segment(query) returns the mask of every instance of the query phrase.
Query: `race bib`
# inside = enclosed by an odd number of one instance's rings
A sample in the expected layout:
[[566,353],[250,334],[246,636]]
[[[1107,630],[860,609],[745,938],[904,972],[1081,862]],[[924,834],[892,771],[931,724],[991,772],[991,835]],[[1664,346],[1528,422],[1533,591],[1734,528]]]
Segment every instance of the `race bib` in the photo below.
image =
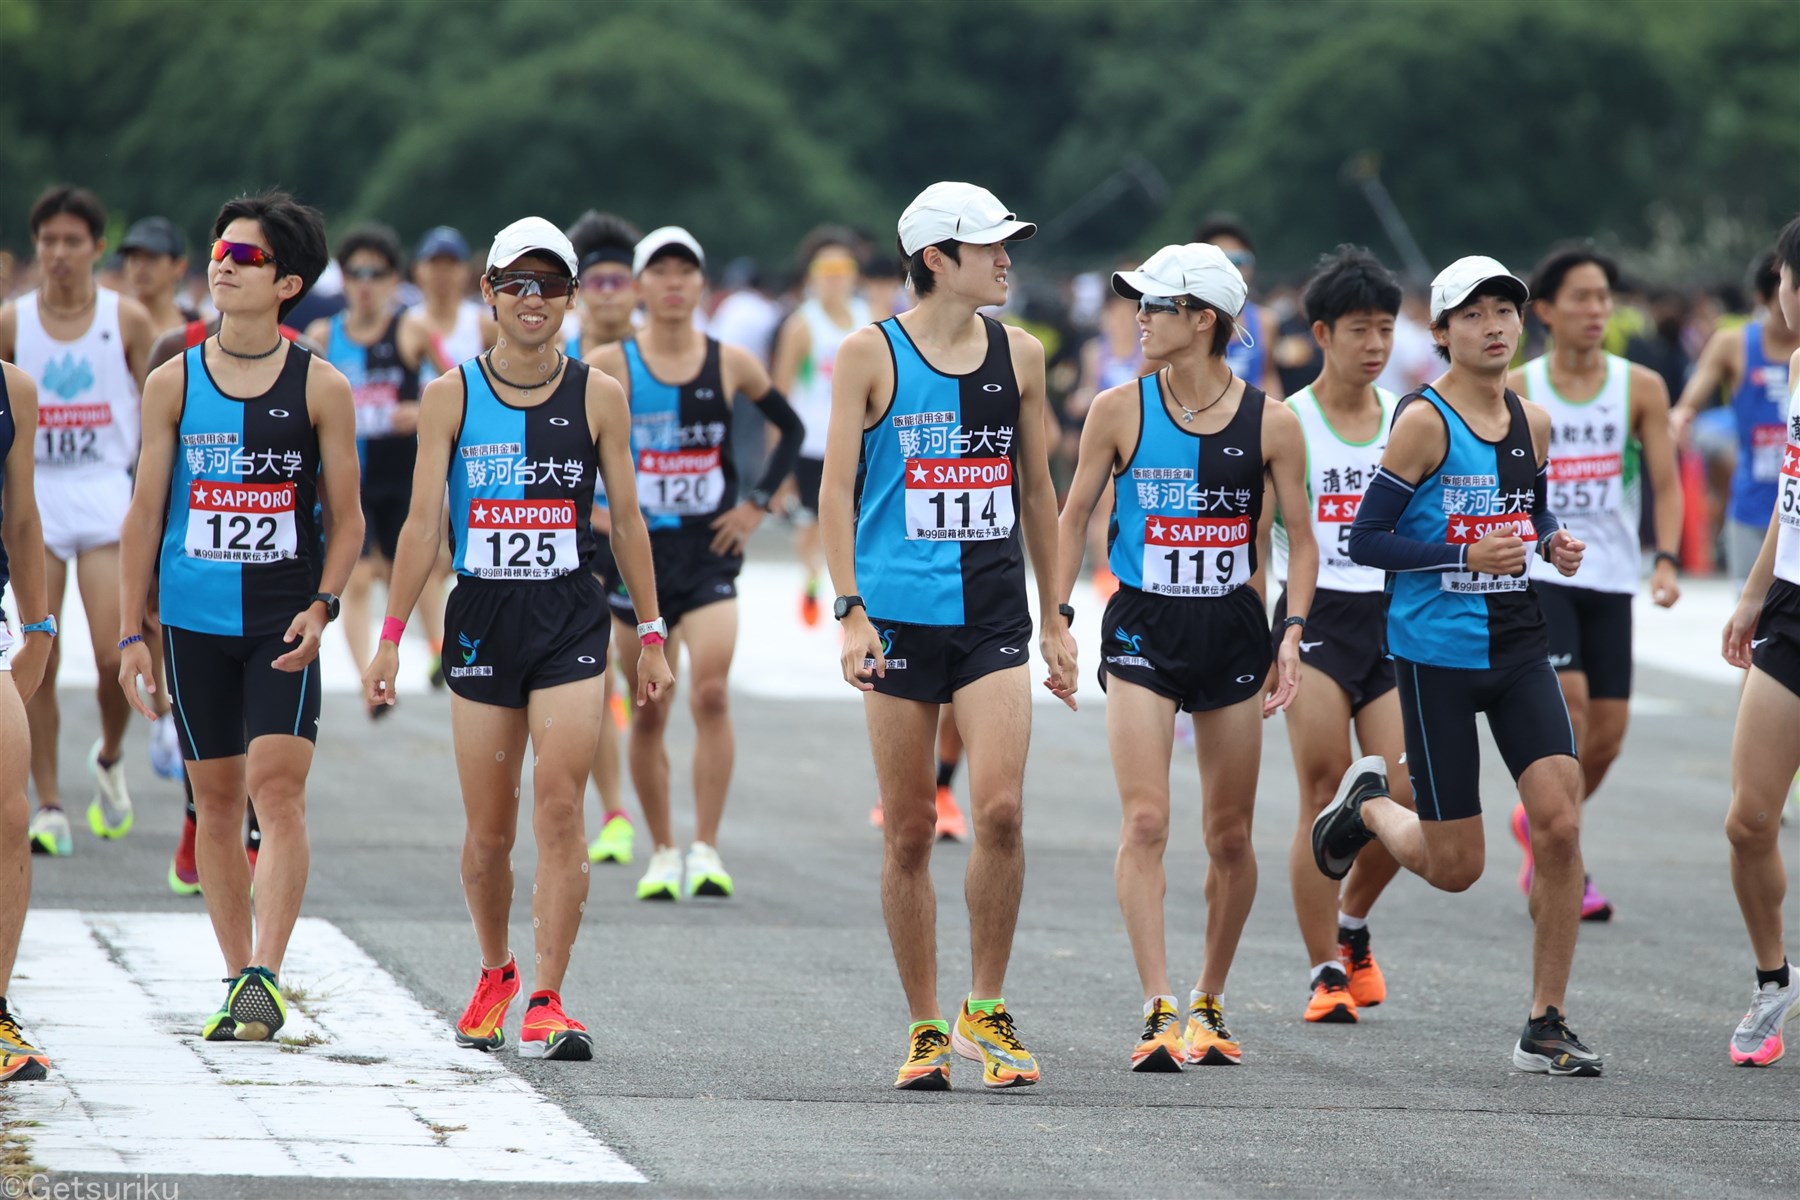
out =
[[398,401],[398,388],[390,384],[364,384],[353,389],[357,438],[362,439],[386,436],[392,433]]
[[185,551],[189,558],[219,562],[264,563],[297,557],[296,510],[297,491],[294,483],[262,484],[195,482],[190,489]]
[[1760,483],[1774,482],[1783,471],[1783,459],[1787,449],[1786,426],[1782,424],[1766,424],[1753,427],[1751,443],[1751,475],[1753,480]]
[[1142,570],[1143,590],[1154,594],[1194,597],[1220,597],[1248,582],[1251,573],[1249,548],[1253,537],[1252,524],[1248,517],[1208,518],[1167,518],[1151,516],[1146,522]]
[[571,500],[475,500],[469,507],[466,541],[462,549],[461,570],[467,574],[489,579],[547,579],[567,574],[579,568],[577,533],[577,505]]
[[645,449],[638,454],[639,506],[649,516],[705,516],[717,511],[724,497],[725,487],[721,447],[667,451]]
[[112,406],[105,403],[86,404],[47,404],[40,407],[34,457],[37,464],[49,467],[69,467],[98,463],[102,458],[97,444],[101,430],[113,424]]
[[[1527,558],[1536,551],[1536,529],[1528,513],[1507,513],[1482,516],[1458,515],[1448,518],[1447,542],[1454,545],[1473,545],[1491,532],[1513,533],[1525,541]],[[1441,590],[1454,593],[1473,594],[1526,591],[1529,586],[1528,572],[1517,576],[1499,576],[1470,571],[1445,572],[1440,577]]]
[[1800,530],[1800,447],[1789,445],[1784,447],[1784,454],[1781,465],[1777,507],[1780,523]]
[[1549,507],[1557,514],[1595,514],[1616,512],[1621,504],[1623,472],[1621,455],[1616,454],[1553,457],[1549,464]]
[[905,505],[907,540],[983,541],[1010,538],[1015,524],[1012,459],[1002,458],[908,458],[905,462]]

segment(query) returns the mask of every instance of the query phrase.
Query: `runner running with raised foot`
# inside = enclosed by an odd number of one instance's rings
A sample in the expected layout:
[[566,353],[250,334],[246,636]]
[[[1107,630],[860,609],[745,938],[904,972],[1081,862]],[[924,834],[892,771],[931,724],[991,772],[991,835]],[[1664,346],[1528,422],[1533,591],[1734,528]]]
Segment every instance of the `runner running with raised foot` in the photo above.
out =
[[0,836],[0,1083],[44,1079],[51,1061],[46,1053],[30,1041],[7,998],[31,889],[31,847],[27,837],[30,813],[27,789],[30,748],[25,705],[42,680],[56,633],[55,619],[49,615],[44,586],[45,559],[34,486],[37,387],[21,368],[0,362],[0,592],[10,583],[21,623],[16,624],[0,609],[0,818],[5,824]]
[[[430,330],[417,314],[395,309],[402,257],[397,235],[385,226],[367,225],[355,228],[341,239],[335,256],[344,278],[346,309],[310,324],[306,336],[324,347],[325,357],[349,379],[355,399],[366,544],[342,600],[343,634],[359,670],[372,655],[370,597],[375,584],[390,577],[399,531],[407,516],[416,448],[421,369],[428,366],[441,375],[450,365],[439,361]],[[442,646],[441,606],[427,602],[420,613],[429,643]],[[371,720],[387,715],[389,704],[369,707]]]
[[[1301,800],[1298,825],[1288,859],[1296,919],[1311,967],[1310,994],[1303,1018],[1314,1023],[1352,1023],[1386,998],[1386,981],[1370,950],[1369,912],[1399,867],[1378,844],[1365,850],[1344,884],[1322,877],[1313,860],[1310,830],[1353,760],[1352,735],[1363,751],[1397,767],[1403,754],[1402,722],[1393,664],[1384,651],[1384,574],[1351,561],[1347,542],[1357,508],[1380,463],[1398,397],[1374,385],[1388,360],[1403,292],[1393,275],[1368,251],[1346,246],[1324,259],[1303,292],[1302,307],[1324,356],[1320,377],[1286,401],[1304,432],[1307,468],[1307,519],[1319,549],[1318,583],[1299,643],[1301,684],[1285,716]],[[1411,806],[1410,788],[1398,781],[1392,792],[1397,803]],[[1278,629],[1288,614],[1285,591],[1274,610]],[[1290,514],[1282,511],[1275,541],[1282,544]]]
[[[1605,352],[1603,342],[1619,277],[1616,263],[1587,245],[1554,249],[1537,267],[1530,282],[1534,310],[1552,337],[1550,351],[1510,374],[1509,385],[1550,414],[1549,504],[1566,529],[1586,544],[1579,585],[1565,581],[1550,563],[1536,559],[1530,573],[1546,623],[1551,665],[1556,669],[1575,733],[1583,779],[1584,804],[1597,791],[1621,749],[1628,722],[1632,678],[1633,600],[1641,576],[1640,517],[1642,477],[1647,475],[1655,501],[1656,553],[1649,586],[1652,602],[1665,609],[1677,601],[1683,497],[1670,429],[1668,388],[1656,372]],[[1529,896],[1532,872],[1528,818],[1522,803],[1514,808],[1510,825],[1525,854],[1519,886]],[[1588,877],[1584,882],[1583,921],[1610,921],[1614,908]]]
[[[1075,644],[1055,600],[1056,510],[1045,435],[1045,359],[1041,342],[979,313],[1009,296],[1009,242],[1032,236],[1037,226],[1017,220],[990,191],[967,183],[942,181],[925,189],[899,217],[899,248],[918,305],[905,313],[849,335],[839,347],[820,501],[821,527],[844,640],[840,663],[845,682],[862,692],[879,791],[885,805],[882,908],[912,1024],[897,1089],[947,1090],[953,1052],[982,1063],[985,1087],[1004,1088],[1038,1083],[1041,1071],[1001,997],[1024,882],[1023,781],[1031,725],[1029,608],[1020,533],[1031,551],[1051,691],[1074,708]],[[972,963],[971,987],[952,1024],[943,1020],[937,994],[936,901],[929,863],[937,837],[933,747],[941,706],[954,702],[967,752],[974,838],[965,874]]]
[[[1785,1054],[1784,1025],[1800,1011],[1800,981],[1785,955],[1783,907],[1788,881],[1780,850],[1780,811],[1800,765],[1800,665],[1800,352],[1789,359],[1789,378],[1794,381],[1788,401],[1774,512],[1738,604],[1723,631],[1723,654],[1731,665],[1747,671],[1732,745],[1732,800],[1726,822],[1732,880],[1754,954],[1755,980],[1751,1005],[1733,1035],[1729,1049],[1731,1061],[1744,1066],[1769,1066]],[[1777,245],[1779,279],[1777,302],[1790,328],[1800,328],[1800,220],[1785,226]]]
[[[60,185],[43,192],[32,207],[28,222],[41,275],[41,287],[0,308],[0,358],[14,363],[38,383],[39,412],[34,444],[38,506],[47,556],[45,586],[50,615],[60,621],[70,575],[75,577],[87,619],[97,671],[100,735],[86,758],[96,786],[86,814],[91,833],[109,839],[126,836],[135,820],[122,762],[130,710],[114,685],[119,655],[109,635],[118,618],[120,527],[132,494],[131,470],[139,448],[140,391],[153,334],[149,315],[137,301],[97,286],[93,270],[105,252],[106,212],[97,198],[85,189]],[[29,832],[33,850],[52,855],[72,854],[71,826],[61,804],[58,745],[62,720],[56,688],[61,653],[53,642],[42,683],[28,702],[32,777],[38,801]]]
[[613,539],[627,583],[645,599],[638,675],[640,704],[663,698],[673,682],[663,655],[647,535],[636,507],[626,406],[617,384],[560,353],[562,320],[573,306],[578,264],[566,235],[541,217],[525,217],[498,232],[489,251],[481,288],[501,331],[494,348],[427,386],[421,404],[417,466],[378,651],[363,676],[367,704],[392,704],[402,630],[437,556],[446,495],[458,578],[445,614],[459,651],[447,673],[452,702],[451,726],[467,822],[460,873],[482,960],[477,987],[455,1030],[458,1045],[490,1051],[505,1045],[505,1012],[522,987],[518,967],[507,945],[514,886],[511,861],[528,740],[533,763],[532,822],[539,852],[532,904],[535,943],[534,987],[522,1024],[519,1052],[527,1057],[585,1061],[592,1057],[592,1036],[563,1007],[560,991],[589,890],[582,798],[604,709],[601,676],[607,665],[609,622],[601,588],[587,569],[594,539],[587,518],[598,472],[606,478],[613,503]]
[[[1165,245],[1134,271],[1113,273],[1113,291],[1138,302],[1143,355],[1167,364],[1162,370],[1097,394],[1083,427],[1080,451],[1060,520],[1058,596],[1067,600],[1078,578],[1090,517],[1104,488],[1115,494],[1109,565],[1121,584],[1105,609],[1099,679],[1107,694],[1108,740],[1123,811],[1114,882],[1142,988],[1144,1032],[1130,1057],[1133,1071],[1180,1071],[1184,1064],[1236,1065],[1242,1048],[1223,1021],[1226,980],[1255,895],[1257,870],[1250,839],[1264,719],[1291,703],[1300,680],[1300,644],[1313,597],[1317,552],[1310,523],[1296,523],[1289,536],[1288,618],[1273,644],[1263,600],[1254,585],[1267,482],[1286,512],[1305,512],[1306,445],[1296,416],[1232,373],[1225,360],[1247,297],[1243,277],[1216,245]],[[1183,711],[1192,714],[1201,779],[1201,819],[1208,857],[1203,965],[1184,1009],[1170,989],[1163,913],[1174,727]]]
[[1568,1026],[1563,1008],[1579,922],[1583,884],[1579,812],[1581,780],[1573,733],[1548,653],[1543,617],[1526,575],[1529,554],[1544,554],[1564,577],[1575,575],[1585,546],[1558,525],[1547,504],[1550,416],[1506,387],[1507,370],[1520,338],[1527,286],[1490,257],[1471,256],[1453,262],[1433,280],[1430,305],[1434,340],[1449,366],[1431,385],[1402,399],[1377,474],[1358,507],[1348,544],[1353,562],[1389,573],[1387,643],[1398,678],[1407,765],[1417,812],[1391,800],[1385,758],[1371,755],[1353,764],[1311,832],[1315,861],[1328,878],[1342,879],[1366,843],[1377,838],[1398,863],[1443,891],[1466,891],[1484,867],[1476,715],[1482,712],[1528,811],[1536,866],[1529,905],[1535,925],[1531,1008],[1511,1060],[1519,1070],[1557,1075],[1599,1076],[1603,1065]]
[[[689,654],[689,705],[697,730],[692,771],[695,800],[695,833],[684,863],[677,847],[670,810],[669,764],[665,743],[669,706],[639,710],[629,729],[630,773],[655,849],[637,890],[640,900],[732,895],[734,884],[715,849],[736,755],[729,704],[728,675],[738,636],[737,579],[746,542],[767,513],[774,494],[791,470],[805,432],[800,420],[754,355],[699,333],[693,319],[705,287],[703,250],[687,231],[670,225],[646,235],[635,247],[631,271],[648,314],[643,330],[627,341],[591,350],[586,360],[623,385],[630,405],[639,502],[648,525],[659,582],[658,608],[669,625],[671,661]],[[760,479],[738,501],[739,473],[730,438],[733,395],[751,397],[761,415],[781,432]],[[621,664],[633,692],[639,691],[631,664]],[[615,605],[614,616],[622,624],[630,617]]]
[[[319,644],[362,541],[353,401],[349,384],[338,370],[282,337],[277,321],[299,301],[328,262],[322,217],[283,193],[269,192],[229,201],[216,219],[208,273],[212,301],[224,317],[218,334],[155,371],[145,386],[143,449],[123,536],[118,683],[134,708],[154,721],[145,693],[155,687],[143,630],[151,579],[158,576],[168,686],[198,815],[197,874],[228,973],[226,1000],[201,1028],[206,1040],[268,1040],[286,1019],[278,978],[307,883],[306,780],[313,760],[321,698]],[[241,837],[247,793],[254,800],[263,831],[254,889]]]
[[[631,270],[634,248],[642,235],[634,225],[614,215],[589,210],[568,231],[580,268],[579,319],[564,346],[571,358],[581,358],[584,350],[620,342],[632,336],[637,297]],[[634,828],[622,792],[619,733],[627,721],[627,704],[616,688],[616,671],[607,671],[603,683],[608,717],[600,727],[590,776],[601,803],[601,826],[588,848],[589,862],[628,865],[634,860]],[[609,604],[629,615],[630,601],[610,546],[610,519],[603,485],[597,488],[591,521],[595,536],[595,552],[589,568],[600,582]]]

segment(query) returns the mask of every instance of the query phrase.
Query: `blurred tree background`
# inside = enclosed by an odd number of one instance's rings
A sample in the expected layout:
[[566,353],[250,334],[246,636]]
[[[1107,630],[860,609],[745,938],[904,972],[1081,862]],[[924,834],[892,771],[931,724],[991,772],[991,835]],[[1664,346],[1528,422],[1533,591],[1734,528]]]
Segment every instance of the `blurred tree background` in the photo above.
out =
[[643,224],[685,223],[722,258],[744,252],[783,262],[802,233],[820,220],[852,221],[888,236],[899,209],[924,184],[943,177],[981,181],[1046,229],[1033,253],[1064,262],[1110,258],[1185,237],[1202,214],[1230,209],[1251,223],[1266,270],[1297,271],[1338,240],[1361,240],[1398,262],[1397,250],[1345,164],[1371,166],[1432,263],[1478,249],[1525,263],[1552,239],[1589,235],[1664,267],[1730,273],[1800,205],[1800,4],[1786,0],[976,0],[0,0],[0,245],[26,251],[25,211],[42,186],[65,179],[95,187],[122,222],[158,211],[199,238],[224,197],[277,182],[325,209],[335,229],[379,217],[410,238],[440,221],[461,226],[474,240],[528,210],[565,223],[590,205],[615,210]]

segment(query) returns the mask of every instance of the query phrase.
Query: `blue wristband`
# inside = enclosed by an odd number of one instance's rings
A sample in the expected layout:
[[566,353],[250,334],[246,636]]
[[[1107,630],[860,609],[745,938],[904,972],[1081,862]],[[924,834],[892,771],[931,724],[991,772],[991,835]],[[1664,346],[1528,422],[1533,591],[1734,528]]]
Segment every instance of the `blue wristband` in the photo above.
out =
[[142,636],[137,634],[133,634],[119,641],[118,647],[121,651],[131,645],[142,643],[144,640]]

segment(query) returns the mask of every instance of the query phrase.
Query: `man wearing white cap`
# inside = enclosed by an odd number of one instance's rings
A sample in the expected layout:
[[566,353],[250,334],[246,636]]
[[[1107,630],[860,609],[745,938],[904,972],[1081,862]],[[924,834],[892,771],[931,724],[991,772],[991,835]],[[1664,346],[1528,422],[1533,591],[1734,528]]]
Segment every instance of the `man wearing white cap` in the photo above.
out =
[[1535,924],[1533,996],[1525,1029],[1512,1054],[1517,1069],[1555,1075],[1599,1076],[1602,1062],[1568,1027],[1562,1008],[1576,941],[1584,879],[1579,841],[1580,769],[1563,695],[1549,660],[1545,622],[1527,578],[1528,554],[1539,553],[1566,578],[1575,574],[1586,546],[1559,525],[1547,507],[1550,416],[1506,387],[1507,371],[1521,333],[1527,286],[1492,258],[1476,256],[1457,260],[1432,282],[1432,335],[1450,368],[1432,384],[1402,399],[1376,478],[1361,501],[1348,544],[1353,561],[1389,572],[1387,638],[1399,683],[1407,762],[1417,813],[1389,798],[1385,760],[1373,755],[1354,763],[1312,829],[1315,860],[1328,877],[1343,878],[1362,846],[1377,838],[1396,861],[1445,891],[1464,891],[1480,876],[1484,863],[1476,715],[1483,712],[1528,813],[1535,867],[1529,905]]
[[[1028,672],[1031,625],[1020,533],[1031,550],[1051,692],[1074,707],[1075,663],[1067,609],[1055,603],[1055,503],[1045,443],[1045,355],[1037,339],[978,314],[1008,298],[1008,243],[1034,234],[985,188],[948,181],[927,187],[901,214],[897,238],[917,307],[845,338],[837,357],[820,504],[828,567],[838,593],[833,612],[845,630],[841,667],[846,681],[863,692],[884,815],[883,909],[912,1022],[897,1088],[947,1089],[951,1051],[983,1063],[983,1085],[1001,1089],[1038,1082],[1039,1066],[1018,1034],[1001,994],[1023,885],[1022,786],[1031,721]],[[928,866],[936,834],[934,742],[939,708],[953,701],[966,747],[975,838],[966,875],[974,985],[952,1026],[941,1017],[936,989],[935,898]]]
[[609,620],[602,588],[587,568],[594,536],[588,519],[597,475],[604,478],[611,506],[613,548],[624,579],[647,621],[640,627],[637,700],[642,713],[671,688],[645,525],[637,507],[627,411],[617,383],[560,353],[562,323],[575,301],[577,262],[567,236],[544,219],[530,216],[499,231],[489,253],[481,289],[500,329],[495,347],[429,384],[420,401],[417,467],[410,511],[400,535],[380,647],[363,676],[368,704],[392,704],[401,632],[438,556],[447,484],[451,538],[458,580],[445,609],[453,733],[467,822],[460,872],[482,959],[476,990],[455,1029],[459,1045],[491,1051],[505,1044],[505,1012],[521,990],[520,972],[507,943],[520,782],[528,738],[533,756],[533,827],[539,850],[532,905],[535,936],[534,987],[522,1024],[519,1047],[523,1056],[578,1061],[592,1057],[592,1037],[564,1010],[560,992],[589,888],[582,814],[585,784],[604,710],[602,675],[608,660]]
[[[1116,510],[1109,565],[1121,584],[1103,616],[1102,686],[1106,689],[1109,742],[1124,813],[1115,885],[1142,984],[1144,1031],[1130,1058],[1135,1071],[1180,1071],[1184,1064],[1235,1065],[1242,1050],[1223,1022],[1223,989],[1257,886],[1250,830],[1258,778],[1263,718],[1288,706],[1299,684],[1299,642],[1312,599],[1318,554],[1309,523],[1297,522],[1289,530],[1288,616],[1275,654],[1262,597],[1255,588],[1265,480],[1272,480],[1282,509],[1298,513],[1305,505],[1306,448],[1298,418],[1233,373],[1225,358],[1246,300],[1245,280],[1219,247],[1198,243],[1162,247],[1137,270],[1113,274],[1113,291],[1136,302],[1143,355],[1169,364],[1155,373],[1099,393],[1084,424],[1078,461],[1060,523],[1058,596],[1068,597],[1078,575],[1088,519],[1109,482]],[[1163,918],[1173,725],[1182,711],[1192,713],[1202,786],[1202,823],[1209,857],[1203,967],[1184,1009],[1169,988]]]
[[[628,402],[639,495],[657,568],[660,612],[669,624],[673,660],[689,653],[690,708],[697,730],[693,764],[696,833],[684,860],[677,846],[671,817],[666,706],[640,712],[630,728],[629,766],[655,850],[637,889],[640,900],[675,900],[681,896],[729,897],[735,886],[715,847],[734,768],[735,741],[729,706],[728,677],[738,635],[736,585],[746,542],[766,514],[775,491],[791,472],[804,437],[803,425],[755,355],[698,332],[692,319],[705,285],[703,248],[685,228],[666,226],[646,234],[634,247],[632,270],[648,318],[638,335],[590,351],[587,361],[623,385]],[[739,500],[739,471],[733,450],[731,398],[742,393],[781,434],[760,477]],[[614,594],[614,618],[632,622],[631,608]]]

